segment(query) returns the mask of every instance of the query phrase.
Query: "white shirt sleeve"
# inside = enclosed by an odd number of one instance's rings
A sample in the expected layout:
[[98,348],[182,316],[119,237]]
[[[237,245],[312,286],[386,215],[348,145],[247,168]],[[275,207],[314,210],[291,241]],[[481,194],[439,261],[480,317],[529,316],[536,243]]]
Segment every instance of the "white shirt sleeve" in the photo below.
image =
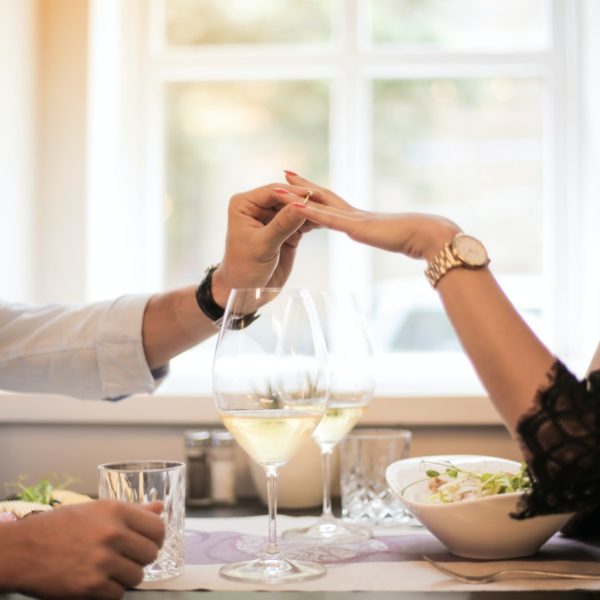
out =
[[142,340],[142,319],[149,296],[130,295],[110,301],[80,306],[62,306],[58,305],[36,306],[0,303],[0,389],[18,391],[60,393],[82,398],[99,399],[113,399],[139,392],[153,393],[167,372],[168,366],[151,372],[146,361]]

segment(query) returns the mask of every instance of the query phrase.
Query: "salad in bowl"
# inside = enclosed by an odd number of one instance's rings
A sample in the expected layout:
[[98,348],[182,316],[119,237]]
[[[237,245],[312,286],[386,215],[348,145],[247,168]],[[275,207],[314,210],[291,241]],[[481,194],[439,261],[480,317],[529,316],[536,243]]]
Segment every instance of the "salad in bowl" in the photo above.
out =
[[518,510],[518,501],[532,485],[525,466],[518,462],[502,458],[477,455],[438,455],[404,459],[387,466],[386,475],[388,485],[418,520],[454,554],[470,558],[483,559],[509,559],[533,554],[573,516],[569,514],[551,515],[522,520],[513,519],[510,515]]
[[468,465],[461,467],[451,462],[424,461],[426,479],[416,481],[404,488],[403,495],[407,494],[412,486],[418,484],[422,481],[426,481],[428,491],[422,496],[422,500],[427,503],[440,504],[447,504],[471,499],[480,498],[503,494],[508,494],[527,490],[532,486],[525,463],[521,463],[518,470],[499,470],[493,473],[486,471],[476,471]]

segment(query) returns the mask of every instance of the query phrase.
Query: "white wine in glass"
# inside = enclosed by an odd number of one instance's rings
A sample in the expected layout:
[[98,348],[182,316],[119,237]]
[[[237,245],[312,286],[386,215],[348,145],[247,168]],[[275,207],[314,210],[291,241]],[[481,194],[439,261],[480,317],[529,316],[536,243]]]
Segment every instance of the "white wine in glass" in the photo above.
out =
[[330,395],[327,407],[323,418],[316,429],[313,433],[313,438],[320,448],[333,449],[357,423],[365,412],[370,396],[368,392],[351,394],[338,394],[334,393]]
[[357,543],[371,538],[371,531],[364,526],[345,523],[333,515],[331,501],[331,456],[335,447],[357,423],[365,411],[374,391],[371,336],[356,299],[352,294],[324,292],[313,295],[325,338],[331,371],[330,395],[324,417],[312,434],[321,451],[323,483],[323,506],[322,515],[316,523],[306,528],[288,530],[282,535],[286,539],[302,541],[307,543],[334,544]]
[[315,411],[309,411],[278,409],[271,410],[242,410],[226,411],[221,414],[224,425],[232,434],[241,447],[258,463],[263,466],[274,465],[283,465],[288,461],[311,434],[321,419],[321,414]]
[[223,423],[239,444],[267,472],[269,535],[265,551],[254,560],[225,565],[219,572],[222,576],[235,581],[275,584],[316,578],[327,572],[322,564],[288,559],[278,549],[276,526],[276,505],[278,468],[286,463],[315,430],[325,411],[329,386],[329,368],[325,343],[317,314],[310,295],[304,290],[257,288],[233,290],[228,302],[216,347],[213,370],[213,394]]

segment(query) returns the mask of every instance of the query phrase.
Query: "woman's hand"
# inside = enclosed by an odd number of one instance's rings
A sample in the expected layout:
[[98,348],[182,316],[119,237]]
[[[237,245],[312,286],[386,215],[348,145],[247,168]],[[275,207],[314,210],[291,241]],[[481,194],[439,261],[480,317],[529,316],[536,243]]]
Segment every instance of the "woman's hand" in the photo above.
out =
[[304,203],[302,198],[291,193],[280,195],[283,202],[291,203],[299,218],[303,216],[314,224],[346,233],[353,240],[389,251],[402,253],[413,258],[425,258],[430,261],[461,229],[449,220],[439,216],[415,213],[385,214],[359,210],[353,207],[333,192],[295,174],[287,173],[288,182],[294,185],[314,192],[309,201]]

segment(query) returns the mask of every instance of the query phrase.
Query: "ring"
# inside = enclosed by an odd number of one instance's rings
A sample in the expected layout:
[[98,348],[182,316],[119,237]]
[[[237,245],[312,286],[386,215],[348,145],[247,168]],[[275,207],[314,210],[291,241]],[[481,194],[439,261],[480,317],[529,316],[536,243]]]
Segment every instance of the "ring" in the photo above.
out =
[[309,190],[306,196],[303,201],[303,204],[306,205],[308,201],[309,201],[313,194],[313,191]]

